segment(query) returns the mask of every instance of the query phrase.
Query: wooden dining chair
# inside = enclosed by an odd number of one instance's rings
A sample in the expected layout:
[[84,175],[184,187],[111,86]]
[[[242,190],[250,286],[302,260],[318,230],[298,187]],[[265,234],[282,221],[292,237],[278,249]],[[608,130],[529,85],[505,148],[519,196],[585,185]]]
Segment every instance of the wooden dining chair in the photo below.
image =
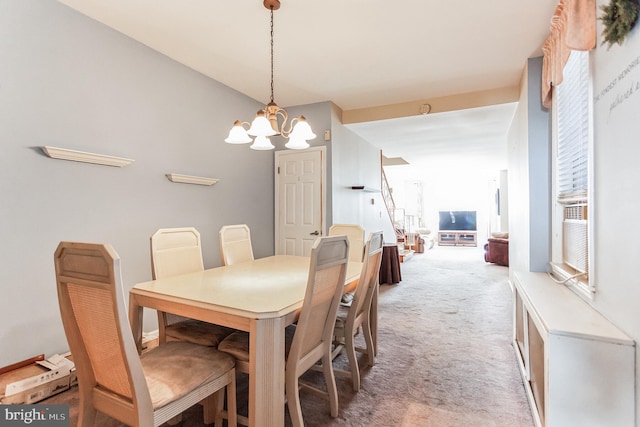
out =
[[[238,224],[234,225],[227,225],[220,228],[219,235],[220,251],[223,265],[227,265],[254,260],[254,256],[251,243],[250,228],[245,224]],[[237,371],[245,374],[249,374],[249,332],[241,331],[234,331],[220,342],[218,349],[231,355],[236,359],[236,367]],[[240,424],[248,426],[248,417],[239,414],[238,419]]]
[[[332,341],[337,312],[345,281],[348,258],[348,239],[344,236],[328,236],[317,239],[312,249],[308,281],[303,304],[297,325],[287,327],[285,332],[285,354],[287,358],[285,379],[287,400],[294,427],[303,425],[298,389],[299,386],[329,399],[331,416],[336,417],[338,412],[337,391],[332,363]],[[235,356],[237,371],[249,373],[249,333],[237,331],[223,340],[217,349]],[[322,361],[322,369],[327,387],[327,391],[322,391],[309,385],[298,383],[298,377],[315,365],[318,361]],[[238,420],[242,425],[247,422],[245,417],[239,415]]]
[[[185,227],[183,228],[164,228],[157,231],[150,237],[151,249],[152,275],[154,280],[194,272],[203,271],[204,267],[202,254],[200,233],[194,227]],[[220,342],[235,330],[229,328],[172,314],[158,311],[159,342],[162,343],[173,340],[186,341],[202,345],[217,347]]]
[[[219,232],[221,253],[223,260],[223,265],[230,265],[239,262],[254,260],[251,244],[249,227],[243,223],[238,225],[233,225],[223,226]],[[236,358],[238,372],[249,373],[249,333],[242,331],[235,331],[221,342],[218,346],[219,350],[227,352]]]
[[[285,383],[287,402],[293,426],[299,427],[304,425],[300,402],[299,389],[308,390],[329,400],[331,417],[338,417],[338,397],[332,362],[332,352],[333,332],[340,300],[344,286],[349,253],[349,242],[345,236],[328,236],[317,239],[312,248],[308,280],[305,296],[299,317],[287,357],[285,372]],[[321,361],[326,387],[326,391],[298,381],[300,377],[317,363]]]
[[77,371],[79,391],[79,403],[78,426],[93,426],[98,411],[130,426],[157,426],[170,420],[178,421],[183,411],[203,400],[205,422],[222,426],[224,392],[226,388],[230,425],[236,426],[235,368],[233,358],[215,349],[186,342],[171,342],[163,344],[139,355],[127,317],[121,273],[120,258],[110,245],[69,242],[60,242],[54,256],[58,298],[62,322]]
[[[329,229],[329,236],[340,235],[346,235],[349,241],[350,246],[349,261],[362,262],[363,256],[365,233],[364,229],[358,224],[333,224]],[[352,303],[354,292],[343,294],[341,301],[343,305],[348,306]]]
[[329,229],[329,236],[342,235],[346,235],[349,241],[350,249],[349,260],[351,261],[362,262],[363,258],[363,252],[365,236],[365,231],[359,224],[333,224]]
[[[338,313],[334,331],[334,345],[333,358],[345,350],[349,361],[349,371],[335,370],[336,375],[343,376],[351,376],[353,391],[360,391],[360,374],[356,352],[366,353],[367,366],[373,366],[375,362],[375,356],[376,350],[373,327],[371,320],[372,301],[378,290],[379,271],[382,257],[383,237],[382,230],[370,234],[365,247],[365,255],[358,284],[355,291],[353,301],[349,307],[341,306]],[[355,345],[355,337],[361,327],[366,347],[362,348]]]
[[219,232],[220,249],[223,265],[230,265],[236,263],[254,260],[254,256],[251,243],[250,230],[246,224],[238,224],[236,225],[227,225],[222,227]]

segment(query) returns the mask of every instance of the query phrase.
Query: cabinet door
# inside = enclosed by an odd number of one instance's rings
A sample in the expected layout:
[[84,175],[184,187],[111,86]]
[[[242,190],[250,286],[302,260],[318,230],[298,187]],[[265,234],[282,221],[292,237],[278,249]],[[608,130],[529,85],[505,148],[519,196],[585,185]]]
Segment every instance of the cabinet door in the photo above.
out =
[[524,310],[523,306],[522,299],[516,290],[514,293],[515,302],[514,300],[514,310],[515,340],[517,344],[517,348],[519,352],[521,360],[523,360],[525,365],[527,365],[526,359],[525,344],[524,314]]
[[635,385],[633,369],[635,361],[633,347],[600,340],[551,333],[546,343],[548,347],[548,376],[546,417],[548,427],[561,426],[599,427],[606,426],[635,426],[633,408],[635,404]]
[[541,425],[545,426],[545,377],[544,354],[544,342],[541,335],[531,317],[527,314],[528,345],[529,369],[530,378],[529,382],[541,423]]

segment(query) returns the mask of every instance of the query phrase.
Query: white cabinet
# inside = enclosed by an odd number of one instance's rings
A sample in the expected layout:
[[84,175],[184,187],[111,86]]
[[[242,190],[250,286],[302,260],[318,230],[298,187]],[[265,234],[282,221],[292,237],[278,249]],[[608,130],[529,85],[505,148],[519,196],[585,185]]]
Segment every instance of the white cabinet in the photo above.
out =
[[438,245],[455,246],[477,246],[477,231],[438,231]]
[[623,333],[588,304],[565,286],[554,283],[545,273],[513,272],[512,279],[514,298],[514,345],[527,393],[537,425],[549,427],[568,426],[594,427],[609,426],[634,426],[635,396],[635,345],[633,340]]

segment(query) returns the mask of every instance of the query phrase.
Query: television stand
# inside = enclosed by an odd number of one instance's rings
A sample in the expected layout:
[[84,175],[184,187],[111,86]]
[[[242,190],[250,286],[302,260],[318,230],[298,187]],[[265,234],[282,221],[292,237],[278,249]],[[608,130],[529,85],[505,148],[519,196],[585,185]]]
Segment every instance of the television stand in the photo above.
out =
[[444,230],[438,232],[438,245],[443,246],[477,246],[477,231],[448,231]]

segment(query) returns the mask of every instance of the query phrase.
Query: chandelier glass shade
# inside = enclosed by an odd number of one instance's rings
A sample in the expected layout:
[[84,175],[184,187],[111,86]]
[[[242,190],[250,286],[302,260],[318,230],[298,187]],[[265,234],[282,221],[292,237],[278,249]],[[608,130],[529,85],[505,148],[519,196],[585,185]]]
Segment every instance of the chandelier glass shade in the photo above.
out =
[[[273,52],[274,48],[273,37],[274,33],[273,18],[273,12],[280,7],[280,0],[264,0],[263,5],[270,10],[270,18],[271,30],[270,35],[271,57],[271,94],[270,101],[263,109],[259,110],[251,123],[236,120],[225,142],[232,144],[241,144],[253,142],[250,148],[258,150],[267,150],[275,148],[268,138],[279,135],[289,140],[284,146],[291,149],[304,149],[309,147],[307,141],[316,137],[304,116],[300,116],[293,119],[288,123],[288,115],[285,109],[278,106],[274,101],[274,79]],[[244,125],[249,125],[247,130]],[[251,137],[256,137],[253,141]]]
[[251,148],[255,150],[270,150],[275,148],[268,137],[260,135],[261,136],[257,136],[250,147]]

